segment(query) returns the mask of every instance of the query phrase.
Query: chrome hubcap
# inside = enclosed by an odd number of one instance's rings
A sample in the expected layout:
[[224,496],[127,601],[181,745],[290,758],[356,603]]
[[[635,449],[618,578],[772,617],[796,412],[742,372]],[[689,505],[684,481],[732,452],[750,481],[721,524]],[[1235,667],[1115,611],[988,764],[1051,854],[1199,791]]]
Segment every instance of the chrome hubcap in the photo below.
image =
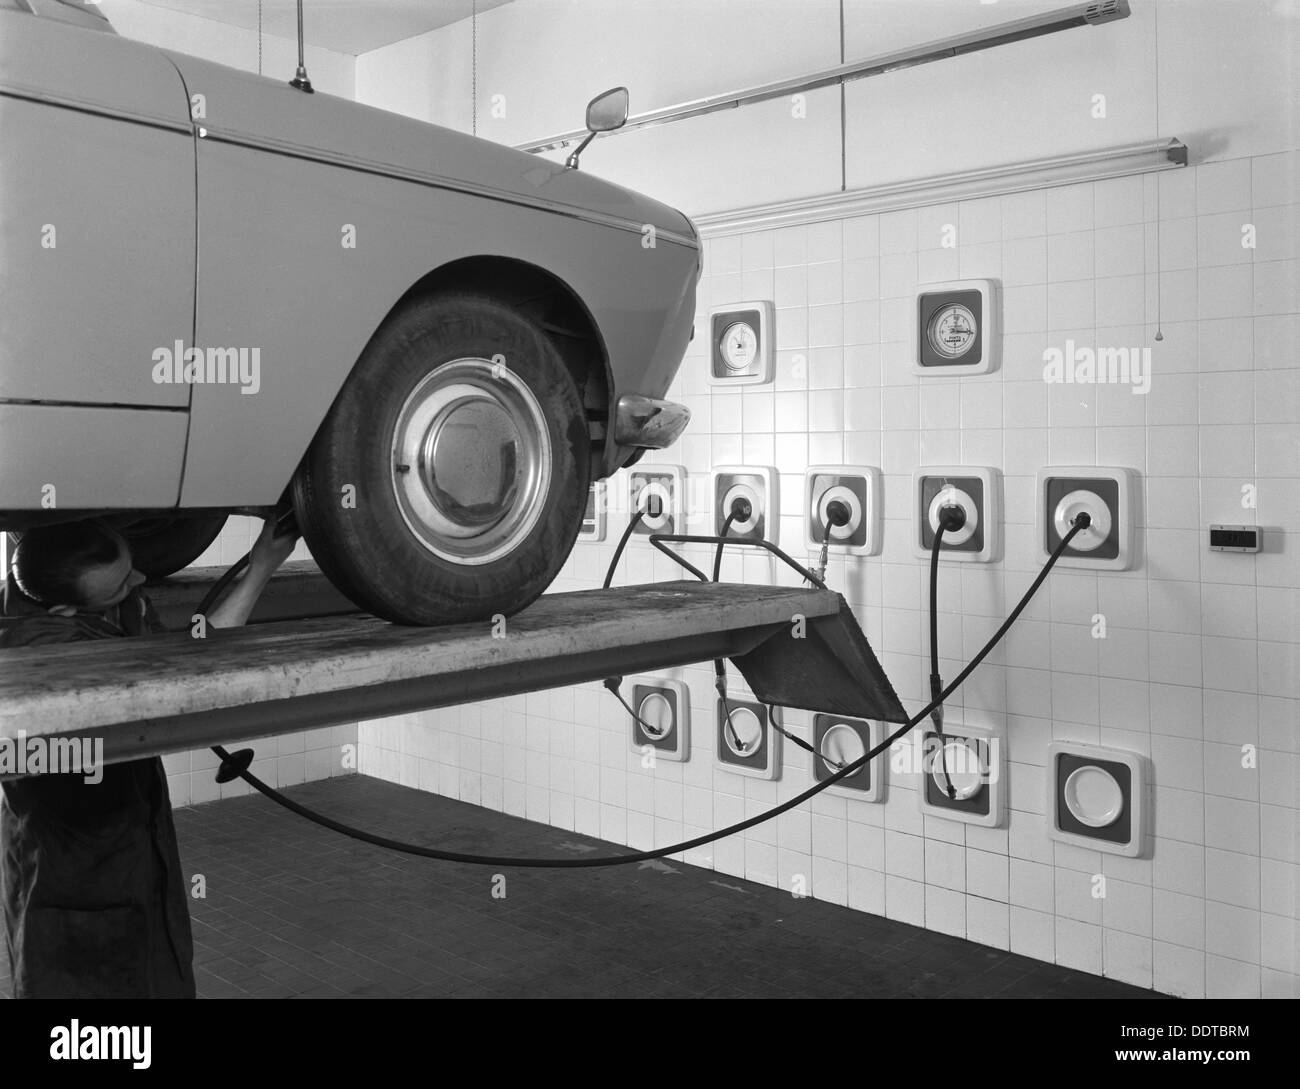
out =
[[404,521],[423,546],[442,559],[463,564],[486,564],[510,553],[528,536],[540,518],[550,486],[551,444],[543,410],[530,389],[506,367],[481,358],[463,358],[438,366],[417,385],[403,404],[393,436],[391,470],[393,489]]

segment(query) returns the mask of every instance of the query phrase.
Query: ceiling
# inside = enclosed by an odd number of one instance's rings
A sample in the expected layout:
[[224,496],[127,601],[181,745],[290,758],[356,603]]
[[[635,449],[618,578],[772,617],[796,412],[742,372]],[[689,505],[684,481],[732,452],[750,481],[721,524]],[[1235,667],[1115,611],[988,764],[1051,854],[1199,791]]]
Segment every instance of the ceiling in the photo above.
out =
[[[304,0],[304,34],[307,44],[354,56],[470,17],[476,8],[479,13],[505,4],[510,0]],[[150,5],[253,30],[258,28],[259,0],[141,0]],[[296,0],[260,0],[263,33],[296,40]]]

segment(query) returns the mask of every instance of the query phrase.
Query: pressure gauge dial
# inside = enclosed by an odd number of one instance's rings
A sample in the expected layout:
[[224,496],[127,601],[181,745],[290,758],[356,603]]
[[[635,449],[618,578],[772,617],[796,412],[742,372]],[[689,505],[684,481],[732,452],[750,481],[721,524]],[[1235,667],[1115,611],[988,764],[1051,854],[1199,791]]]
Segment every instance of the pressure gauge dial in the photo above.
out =
[[932,316],[927,331],[928,340],[934,351],[948,358],[955,359],[965,354],[974,344],[978,330],[977,319],[967,307],[957,302],[941,308]]
[[728,368],[733,371],[745,371],[752,367],[758,353],[758,337],[752,326],[744,322],[734,322],[724,330],[721,348],[722,358]]
[[1000,292],[996,281],[974,279],[921,285],[912,315],[913,353],[911,368],[915,373],[951,376],[985,374],[996,368],[1000,352]]

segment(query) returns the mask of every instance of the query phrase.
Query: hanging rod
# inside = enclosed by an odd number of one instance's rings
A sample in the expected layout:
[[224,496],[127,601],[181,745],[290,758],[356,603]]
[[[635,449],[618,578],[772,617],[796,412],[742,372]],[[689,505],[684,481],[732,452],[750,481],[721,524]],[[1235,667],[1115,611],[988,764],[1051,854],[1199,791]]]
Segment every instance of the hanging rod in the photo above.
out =
[[[1102,2],[1080,3],[1056,11],[1015,20],[905,49],[783,80],[693,100],[630,117],[617,133],[663,124],[784,97],[849,81],[883,74],[1081,26],[1103,24],[1131,16],[1128,0],[1106,0]],[[561,148],[588,136],[583,128],[516,145],[517,150],[533,153]]]

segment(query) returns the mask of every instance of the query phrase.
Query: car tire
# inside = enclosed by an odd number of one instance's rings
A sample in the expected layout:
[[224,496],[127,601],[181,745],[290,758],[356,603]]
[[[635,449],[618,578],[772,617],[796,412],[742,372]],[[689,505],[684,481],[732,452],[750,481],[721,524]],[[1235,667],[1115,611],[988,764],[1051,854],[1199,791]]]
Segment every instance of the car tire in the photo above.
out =
[[151,579],[159,579],[185,568],[206,551],[219,534],[227,520],[227,514],[191,517],[175,516],[142,519],[118,528],[130,545],[134,567]]
[[411,300],[390,317],[370,341],[323,423],[292,483],[295,511],[304,538],[329,581],[363,610],[398,623],[429,625],[510,615],[528,606],[550,585],[572,549],[585,509],[592,451],[583,405],[573,379],[554,345],[533,323],[499,301],[476,294],[450,293]]

